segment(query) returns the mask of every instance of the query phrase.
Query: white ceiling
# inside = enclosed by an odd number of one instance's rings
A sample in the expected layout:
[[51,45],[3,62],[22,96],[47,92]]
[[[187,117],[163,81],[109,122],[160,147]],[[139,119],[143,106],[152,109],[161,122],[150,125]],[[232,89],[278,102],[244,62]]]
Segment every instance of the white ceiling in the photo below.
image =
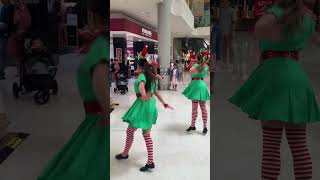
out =
[[[158,3],[162,3],[162,0],[111,0],[111,13],[114,14],[120,13],[125,15],[135,20],[157,32],[158,22]],[[206,37],[207,33],[202,34],[194,33],[195,29],[189,25],[192,20],[192,26],[193,26],[193,16],[190,10],[186,11],[182,9],[188,8],[186,4],[180,4],[185,0],[173,0],[173,12],[171,12],[172,30],[172,37],[200,37],[201,35]],[[180,16],[181,13],[188,16],[184,17]],[[189,22],[186,22],[186,19],[189,19]]]
[[121,13],[126,15],[136,20],[141,22],[146,25],[152,27],[150,28],[156,29],[158,24],[157,8],[157,4],[162,1],[160,0],[111,0],[110,5],[111,5],[110,9],[112,14],[113,13]]

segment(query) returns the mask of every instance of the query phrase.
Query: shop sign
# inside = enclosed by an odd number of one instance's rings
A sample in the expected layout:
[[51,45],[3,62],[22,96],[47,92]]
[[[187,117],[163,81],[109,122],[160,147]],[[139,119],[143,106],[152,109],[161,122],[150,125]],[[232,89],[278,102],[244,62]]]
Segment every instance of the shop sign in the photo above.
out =
[[151,31],[144,28],[142,28],[142,35],[146,36],[151,38],[152,36],[152,32]]
[[70,26],[77,26],[78,23],[77,14],[68,14],[67,17],[67,25]]
[[78,21],[77,14],[67,14],[67,41],[69,46],[78,46],[78,26],[77,28],[78,23],[77,23]]

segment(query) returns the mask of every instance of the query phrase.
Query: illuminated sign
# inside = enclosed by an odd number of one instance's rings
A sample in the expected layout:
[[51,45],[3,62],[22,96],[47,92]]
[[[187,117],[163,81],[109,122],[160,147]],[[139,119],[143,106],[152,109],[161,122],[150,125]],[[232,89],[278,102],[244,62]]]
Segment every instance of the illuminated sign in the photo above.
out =
[[151,31],[144,28],[142,28],[142,35],[146,36],[151,38],[152,36],[152,32]]

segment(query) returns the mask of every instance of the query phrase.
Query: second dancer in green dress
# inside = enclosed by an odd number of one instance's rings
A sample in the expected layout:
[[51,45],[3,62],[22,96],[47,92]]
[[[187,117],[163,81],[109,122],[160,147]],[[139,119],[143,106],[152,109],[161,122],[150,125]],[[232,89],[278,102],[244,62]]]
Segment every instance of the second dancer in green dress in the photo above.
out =
[[208,87],[204,79],[207,75],[209,70],[209,68],[206,63],[206,62],[208,58],[208,54],[207,52],[203,52],[198,55],[198,63],[194,64],[192,68],[190,69],[192,80],[190,84],[187,87],[182,93],[185,96],[190,100],[192,101],[192,121],[191,126],[186,130],[188,131],[192,131],[196,130],[195,123],[196,125],[196,121],[198,114],[198,107],[200,104],[201,112],[202,110],[203,126],[203,133],[206,134],[208,130],[207,125],[208,115],[206,107],[206,101],[210,100],[210,97]]
[[127,134],[125,148],[122,153],[116,155],[116,159],[120,160],[123,159],[128,159],[129,155],[129,151],[133,142],[134,138],[134,134],[137,129],[142,129],[143,133],[142,133],[146,144],[148,155],[148,160],[145,166],[139,169],[143,172],[155,168],[153,156],[153,142],[150,134],[152,126],[157,123],[156,122],[158,115],[155,98],[152,96],[154,95],[158,98],[165,108],[169,108],[172,109],[163,99],[157,89],[157,85],[156,81],[157,77],[154,67],[149,64],[145,57],[148,48],[144,48],[142,52],[138,63],[139,67],[141,73],[138,75],[137,79],[134,84],[134,88],[137,98],[136,100],[123,117],[123,121],[128,123],[129,125],[126,132]]

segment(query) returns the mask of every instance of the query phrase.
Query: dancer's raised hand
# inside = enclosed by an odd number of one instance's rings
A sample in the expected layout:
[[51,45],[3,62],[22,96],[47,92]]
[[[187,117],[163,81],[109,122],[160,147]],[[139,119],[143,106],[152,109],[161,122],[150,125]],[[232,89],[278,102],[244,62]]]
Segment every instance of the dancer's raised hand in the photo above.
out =
[[174,110],[174,108],[169,105],[170,104],[165,103],[163,104],[166,109],[169,109]]

